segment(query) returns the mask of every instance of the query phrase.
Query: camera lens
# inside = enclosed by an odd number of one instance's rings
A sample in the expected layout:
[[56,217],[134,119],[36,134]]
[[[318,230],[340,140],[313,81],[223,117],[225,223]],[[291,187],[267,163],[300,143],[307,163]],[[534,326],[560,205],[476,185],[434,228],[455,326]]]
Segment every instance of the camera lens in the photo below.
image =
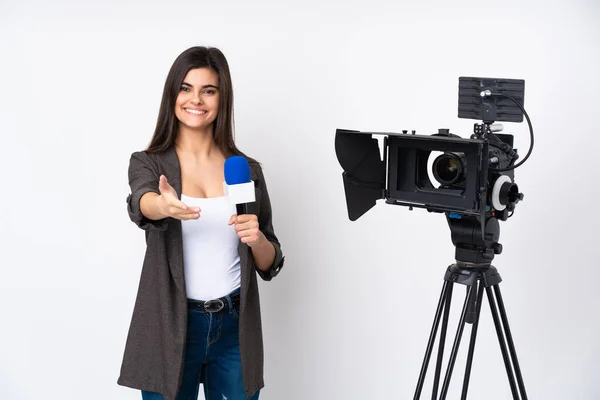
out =
[[436,158],[432,167],[434,177],[441,185],[452,185],[462,179],[464,174],[466,161],[465,157],[463,153],[444,153]]

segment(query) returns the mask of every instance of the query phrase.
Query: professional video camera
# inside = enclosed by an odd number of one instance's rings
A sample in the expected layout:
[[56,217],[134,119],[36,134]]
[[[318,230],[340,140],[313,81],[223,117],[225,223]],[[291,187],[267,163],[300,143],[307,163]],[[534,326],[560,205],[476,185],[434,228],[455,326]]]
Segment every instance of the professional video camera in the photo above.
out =
[[[523,108],[524,80],[460,77],[458,118],[481,119],[482,123],[475,124],[471,139],[464,139],[444,128],[431,135],[421,135],[404,130],[400,133],[366,132],[340,129],[336,130],[335,147],[338,160],[344,170],[343,177],[349,219],[355,221],[375,205],[377,200],[383,199],[390,204],[424,208],[432,212],[443,212],[447,215],[458,260],[474,264],[489,263],[495,254],[500,254],[502,247],[498,242],[498,220],[506,221],[514,212],[516,204],[524,197],[514,180],[514,169],[523,164],[530,154],[533,146],[533,132],[529,118]],[[524,159],[515,165],[518,155],[513,146],[513,135],[500,133],[504,127],[497,121],[522,122],[524,114],[527,118],[531,135],[530,149]],[[382,162],[378,141],[373,135],[384,135]],[[465,243],[465,239],[470,242],[474,235],[478,239],[471,243]],[[432,155],[442,152],[435,159]]]
[[[489,302],[514,400],[519,400],[513,369],[517,379],[522,400],[527,398],[499,286],[501,279],[497,269],[491,265],[494,255],[503,252],[499,241],[499,221],[506,221],[514,213],[517,203],[525,198],[514,181],[514,170],[528,159],[533,149],[534,137],[531,122],[524,108],[524,80],[465,77],[459,77],[458,117],[479,120],[468,140],[451,133],[449,129],[440,129],[433,135],[422,135],[405,130],[400,133],[386,132],[366,132],[338,129],[335,138],[336,155],[341,166],[349,219],[354,222],[375,205],[377,200],[384,199],[387,204],[423,208],[431,212],[444,213],[450,226],[452,241],[456,248],[455,263],[447,268],[446,274],[414,399],[420,397],[437,330],[443,313],[441,335],[432,398],[437,398],[443,350],[454,283],[467,285],[467,293],[441,392],[441,400],[446,397],[465,322],[473,324],[461,399],[466,398],[483,293],[485,289]],[[499,121],[522,122],[524,115],[527,120],[530,134],[530,147],[525,157],[517,164],[519,156],[513,146],[513,135],[500,133],[503,129]],[[372,135],[383,135],[383,150],[380,154],[379,141]],[[496,307],[496,298],[500,312],[500,318]],[[508,343],[511,360],[506,347]]]

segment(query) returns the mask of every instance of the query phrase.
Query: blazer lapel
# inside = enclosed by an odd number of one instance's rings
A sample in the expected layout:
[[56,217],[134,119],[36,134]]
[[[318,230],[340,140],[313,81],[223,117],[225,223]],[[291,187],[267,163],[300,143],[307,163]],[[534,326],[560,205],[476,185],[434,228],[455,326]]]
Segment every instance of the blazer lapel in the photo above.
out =
[[[185,291],[183,259],[182,229],[180,220],[172,218],[169,222],[169,226],[167,238],[168,244],[167,248],[169,265],[172,275],[176,280],[178,285],[180,284]],[[181,170],[179,160],[173,145],[168,150],[161,154],[163,169],[162,173],[167,177],[169,183],[175,190],[179,199],[181,199],[182,188],[181,177]]]
[[[244,243],[240,241],[238,245],[238,251],[240,258],[241,282],[241,294],[242,292],[240,308],[242,312],[245,308],[247,299],[244,293],[247,293],[249,285],[250,285],[251,277],[255,272],[254,270],[255,266],[250,247]],[[251,179],[255,184],[255,201],[249,205],[248,212],[252,214],[259,215],[261,196],[261,192],[256,183],[258,176],[254,168],[251,167]]]

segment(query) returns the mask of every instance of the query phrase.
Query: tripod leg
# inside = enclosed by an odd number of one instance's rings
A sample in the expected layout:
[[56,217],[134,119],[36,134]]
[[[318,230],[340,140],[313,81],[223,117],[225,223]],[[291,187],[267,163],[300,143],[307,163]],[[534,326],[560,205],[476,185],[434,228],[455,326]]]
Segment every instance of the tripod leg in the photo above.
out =
[[523,400],[528,400],[524,385],[520,367],[518,361],[514,344],[508,322],[504,305],[499,286],[495,284],[494,290],[497,300],[501,318],[505,331],[511,356],[513,362],[521,396]]
[[[452,284],[445,280],[442,289],[436,312],[426,351],[418,381],[414,397],[414,400],[419,400],[421,394],[427,370],[435,340],[435,336],[438,328],[444,304],[448,302],[448,298],[452,293]],[[444,324],[447,324],[447,318],[445,318]]]
[[[519,394],[518,396],[515,380],[509,358],[504,337],[500,323],[498,313],[492,292],[491,287],[486,287],[486,291],[490,306],[501,350],[504,361],[508,379],[513,397],[514,400],[519,400]],[[494,287],[498,287],[495,284]]]
[[482,282],[478,282],[478,291],[476,303],[476,308],[475,315],[471,332],[471,336],[469,349],[466,366],[465,375],[463,386],[462,395],[461,399],[466,400],[471,370],[475,344],[481,307],[484,286]]
[[452,291],[453,287],[451,284],[447,294],[441,331],[438,351],[432,391],[432,400],[436,400],[438,390],[442,364],[443,360],[443,354],[445,345],[449,315],[452,296]]
[[475,285],[469,285],[463,308],[460,319],[458,328],[453,346],[450,357],[448,366],[444,380],[440,397],[440,400],[445,400],[449,387],[451,375],[452,374],[457,355],[460,342],[464,328],[466,316],[471,298],[474,294],[475,289]]

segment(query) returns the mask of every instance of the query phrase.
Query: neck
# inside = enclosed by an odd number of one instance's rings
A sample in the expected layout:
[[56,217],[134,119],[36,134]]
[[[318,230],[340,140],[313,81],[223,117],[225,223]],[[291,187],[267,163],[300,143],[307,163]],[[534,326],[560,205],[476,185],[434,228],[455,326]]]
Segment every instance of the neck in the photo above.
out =
[[211,127],[201,131],[190,130],[184,127],[180,127],[175,143],[176,148],[180,151],[192,154],[197,158],[207,158],[216,151],[219,151],[214,140]]

